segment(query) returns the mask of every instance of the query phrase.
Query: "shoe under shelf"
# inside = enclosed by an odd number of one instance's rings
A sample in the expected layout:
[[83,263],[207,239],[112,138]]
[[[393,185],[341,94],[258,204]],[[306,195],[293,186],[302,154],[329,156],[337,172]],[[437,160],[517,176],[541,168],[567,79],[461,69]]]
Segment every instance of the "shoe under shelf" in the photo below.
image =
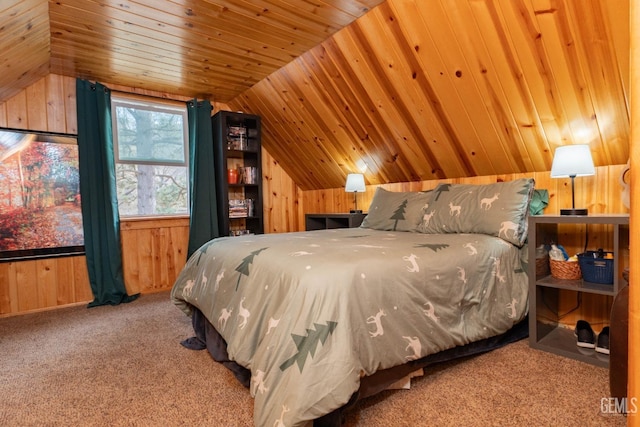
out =
[[578,360],[606,368],[609,368],[609,355],[597,352],[593,349],[577,347],[576,342],[576,338],[573,330],[557,325],[538,322],[538,337],[530,336],[530,343],[531,347]]

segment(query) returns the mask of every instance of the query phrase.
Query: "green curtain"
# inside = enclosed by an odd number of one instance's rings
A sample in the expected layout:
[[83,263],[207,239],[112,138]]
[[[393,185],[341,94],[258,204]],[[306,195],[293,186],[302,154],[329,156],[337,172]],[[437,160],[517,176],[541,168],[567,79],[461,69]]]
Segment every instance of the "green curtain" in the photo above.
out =
[[80,189],[86,259],[90,283],[94,298],[89,307],[104,305],[114,305],[135,300],[140,294],[129,296],[126,291],[122,265],[122,255],[120,235],[120,222],[117,201],[112,132],[110,90],[99,83],[94,84],[77,78],[76,83]]
[[199,102],[195,99],[187,103],[189,130],[189,150],[191,198],[189,240],[187,258],[191,256],[195,251],[205,243],[219,236],[215,184],[213,138],[211,117],[212,107],[208,100]]

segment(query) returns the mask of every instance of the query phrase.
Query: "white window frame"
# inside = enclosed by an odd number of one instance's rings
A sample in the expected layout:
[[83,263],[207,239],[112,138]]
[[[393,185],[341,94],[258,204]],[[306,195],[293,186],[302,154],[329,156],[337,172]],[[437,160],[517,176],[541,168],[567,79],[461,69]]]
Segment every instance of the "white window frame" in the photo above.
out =
[[[138,165],[143,164],[157,166],[169,166],[171,167],[182,166],[186,168],[187,181],[187,188],[190,184],[188,123],[188,116],[186,104],[177,101],[173,101],[130,94],[112,93],[111,100],[112,122],[112,132],[114,156],[115,164],[129,164]],[[120,154],[118,138],[118,130],[116,109],[118,106],[156,112],[175,114],[181,115],[183,120],[183,161],[161,160],[147,160],[121,159]],[[157,214],[150,215],[146,214],[126,215],[121,214],[121,216],[128,218],[179,216],[188,216],[190,207],[190,190],[188,187],[187,192],[187,204],[185,213],[170,214]]]

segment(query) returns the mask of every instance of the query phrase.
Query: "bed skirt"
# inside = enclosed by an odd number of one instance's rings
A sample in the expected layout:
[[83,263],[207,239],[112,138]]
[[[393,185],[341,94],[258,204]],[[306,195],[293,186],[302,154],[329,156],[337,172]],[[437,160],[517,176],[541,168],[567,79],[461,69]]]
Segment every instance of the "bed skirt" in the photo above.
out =
[[[353,394],[349,402],[344,406],[314,421],[314,427],[340,427],[344,419],[343,413],[359,400],[376,394],[386,389],[392,384],[417,370],[434,364],[487,352],[528,337],[528,316],[525,319],[503,334],[440,352],[391,368],[379,371],[370,376],[362,378],[359,390]],[[190,349],[201,350],[206,348],[214,360],[220,363],[230,370],[243,386],[249,388],[251,379],[251,372],[228,358],[226,342],[198,308],[193,307],[192,323],[195,336],[182,341],[182,345]]]

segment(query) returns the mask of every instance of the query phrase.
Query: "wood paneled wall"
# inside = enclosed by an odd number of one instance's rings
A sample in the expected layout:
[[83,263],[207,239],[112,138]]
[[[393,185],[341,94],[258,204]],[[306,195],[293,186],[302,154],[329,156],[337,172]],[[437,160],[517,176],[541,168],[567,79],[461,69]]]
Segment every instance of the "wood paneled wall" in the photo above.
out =
[[[67,305],[89,303],[93,298],[90,288],[84,255],[68,257],[0,263],[0,316],[5,316],[54,308]],[[157,292],[170,289],[186,260],[189,221],[187,217],[180,218],[121,220],[124,277],[129,294]],[[77,134],[75,79],[53,74],[49,74],[0,105],[0,127],[72,134]],[[265,231],[269,233],[295,230],[299,228],[298,200],[300,196],[298,188],[272,157],[263,149],[263,165],[265,185]],[[105,83],[112,90],[183,101],[189,99],[178,95],[161,93]],[[214,103],[214,113],[221,109],[229,109],[226,104]]]
[[[89,284],[85,256],[68,257],[0,263],[0,316],[16,314],[89,301],[93,299]],[[77,134],[75,79],[52,75],[48,75],[23,90],[0,105],[0,127],[73,134]]]
[[[92,300],[84,256],[0,263],[0,316],[43,310],[73,304],[83,304]],[[176,218],[136,220],[123,220],[121,225],[125,282],[129,293],[150,293],[169,289],[186,260],[188,236],[188,218]],[[345,193],[343,188],[302,191],[267,151],[263,149],[264,198],[265,232],[270,233],[304,230],[304,213],[321,212],[345,212],[352,208],[353,195]],[[7,101],[0,104],[0,127],[67,133],[76,134],[75,79],[50,74]],[[596,176],[576,179],[577,205],[589,207],[591,213],[625,212],[620,197],[619,175],[624,165],[597,168]],[[546,213],[557,213],[559,209],[570,205],[570,181],[553,179],[546,173],[502,175],[445,180],[448,182],[473,183],[487,183],[529,176],[535,178],[538,188],[548,188],[551,198]],[[422,181],[382,185],[387,189],[394,191],[413,191],[429,189],[444,181]],[[112,89],[159,97],[186,100],[181,97],[109,85]],[[358,205],[367,210],[377,186],[368,186],[366,193],[358,194]],[[214,112],[228,106],[222,104],[214,104]]]
[[[379,185],[390,191],[422,191],[434,188],[440,183],[465,183],[484,184],[502,181],[508,181],[520,178],[533,178],[536,183],[536,188],[549,190],[550,202],[545,210],[545,214],[559,214],[560,208],[571,208],[571,182],[569,178],[563,179],[552,179],[549,172],[536,172],[531,173],[496,175],[468,178],[462,178],[385,184]],[[587,207],[590,213],[629,213],[622,203],[621,194],[622,188],[619,178],[626,165],[614,165],[612,166],[596,167],[596,175],[588,177],[578,177],[575,181],[575,201],[576,207]],[[320,190],[303,191],[301,214],[303,219],[305,213],[348,212],[354,206],[353,193],[345,193],[343,187]],[[378,185],[368,185],[364,193],[357,194],[359,208],[366,210],[370,204],[376,189]],[[304,221],[300,221],[301,226],[304,227]]]
[[282,168],[276,160],[263,148],[262,152],[263,174],[263,200],[264,204],[263,208],[265,220],[265,233],[275,233],[291,231],[298,231],[304,229],[304,217],[301,203],[299,202],[302,198],[303,193],[296,184]]
[[125,283],[129,294],[154,292],[170,289],[186,261],[188,245],[189,225],[189,217],[180,218],[155,219],[141,219],[121,221],[121,233],[123,257],[123,266]]
[[84,302],[88,302],[93,299],[89,284],[86,264],[84,255],[69,257],[0,263],[0,316],[11,315]]
[[[68,305],[89,303],[93,298],[89,283],[85,257],[81,256],[64,257],[0,263],[0,316],[43,310]],[[121,221],[124,273],[128,293],[146,293],[169,289],[185,262],[187,249],[189,219],[185,217],[154,220]],[[75,79],[49,74],[0,105],[0,127],[62,133],[77,134]],[[111,89],[153,96],[187,101],[187,98],[118,86],[108,85]]]

